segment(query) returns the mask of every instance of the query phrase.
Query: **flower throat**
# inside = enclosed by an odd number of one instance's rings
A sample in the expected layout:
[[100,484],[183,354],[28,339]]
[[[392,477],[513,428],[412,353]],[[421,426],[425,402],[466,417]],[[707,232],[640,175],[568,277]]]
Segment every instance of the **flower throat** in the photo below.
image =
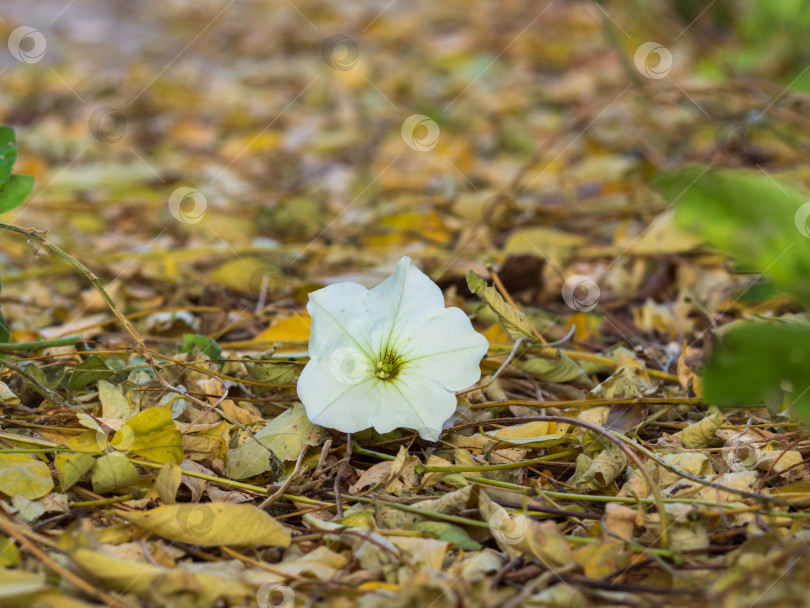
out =
[[386,349],[380,357],[375,366],[375,373],[376,377],[384,381],[390,381],[395,379],[403,367],[403,362],[399,356],[390,349]]

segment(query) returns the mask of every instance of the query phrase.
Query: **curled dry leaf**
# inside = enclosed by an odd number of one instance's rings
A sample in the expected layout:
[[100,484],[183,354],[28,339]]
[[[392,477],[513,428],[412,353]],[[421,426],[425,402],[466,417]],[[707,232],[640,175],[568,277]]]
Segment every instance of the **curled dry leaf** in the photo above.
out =
[[532,340],[536,340],[533,333],[531,324],[524,313],[515,309],[507,303],[494,287],[488,285],[484,279],[471,270],[467,275],[467,284],[469,289],[491,308],[501,322],[504,328],[512,338],[528,338]]
[[[609,487],[623,471],[627,464],[627,457],[623,451],[612,443],[608,443],[597,456],[587,463],[587,467],[581,471],[577,470],[570,483],[575,484],[580,492],[593,492],[602,491]],[[580,458],[585,457],[584,453]],[[579,468],[579,458],[577,463]]]
[[675,435],[680,437],[684,447],[688,449],[694,449],[707,447],[715,437],[715,433],[725,421],[723,414],[715,413],[707,416],[698,422],[690,425]]
[[510,514],[502,507],[490,499],[483,491],[479,493],[479,509],[481,518],[489,524],[491,534],[501,549],[512,556],[525,555],[536,557],[549,568],[569,567],[573,562],[570,547],[555,522],[551,521],[540,522],[523,514]]

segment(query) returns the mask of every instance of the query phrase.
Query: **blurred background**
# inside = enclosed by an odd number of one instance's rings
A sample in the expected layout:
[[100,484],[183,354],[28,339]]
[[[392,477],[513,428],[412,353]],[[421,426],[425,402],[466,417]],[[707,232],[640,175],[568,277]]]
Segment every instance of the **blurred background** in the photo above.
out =
[[[491,261],[501,264],[507,286],[524,302],[559,309],[561,276],[575,271],[598,277],[605,302],[639,292],[658,268],[648,257],[680,250],[666,224],[666,204],[649,186],[658,171],[688,163],[757,168],[808,181],[797,161],[806,157],[810,76],[810,3],[804,0],[643,2],[485,1],[199,1],[4,0],[0,17],[0,111],[0,123],[15,127],[21,149],[16,171],[36,176],[35,191],[24,206],[3,216],[3,221],[48,230],[49,237],[105,279],[126,308],[146,309],[225,301],[297,306],[315,286],[346,276],[374,285],[408,252],[444,287],[463,286],[463,273]],[[23,240],[0,236],[4,304],[17,340],[73,320],[73,297],[87,286],[57,259],[34,259]],[[714,285],[730,279],[720,270],[699,278]],[[86,311],[104,310],[87,291]],[[683,286],[665,281],[658,288],[678,291]],[[206,293],[206,284],[219,285],[225,292]]]

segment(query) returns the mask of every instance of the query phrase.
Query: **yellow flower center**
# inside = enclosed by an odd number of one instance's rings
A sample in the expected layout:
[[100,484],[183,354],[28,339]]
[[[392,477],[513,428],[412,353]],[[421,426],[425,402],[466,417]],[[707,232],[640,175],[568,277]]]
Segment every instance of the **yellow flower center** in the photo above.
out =
[[382,354],[376,364],[375,369],[375,373],[376,377],[384,381],[390,381],[395,379],[401,370],[404,363],[400,357],[390,349],[386,349]]

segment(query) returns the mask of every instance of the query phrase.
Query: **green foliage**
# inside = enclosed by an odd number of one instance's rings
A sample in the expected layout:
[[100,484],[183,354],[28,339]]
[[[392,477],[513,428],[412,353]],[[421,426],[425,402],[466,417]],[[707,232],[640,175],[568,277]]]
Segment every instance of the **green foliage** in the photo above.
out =
[[[805,306],[810,304],[810,241],[805,210],[808,198],[793,186],[779,183],[766,175],[724,171],[710,171],[697,166],[664,174],[657,184],[666,198],[677,204],[676,221],[679,227],[698,235],[712,245],[732,256],[743,270],[766,273],[774,285],[789,293]],[[798,414],[810,421],[810,378],[807,373],[810,356],[810,325],[802,323],[778,323],[744,322],[728,329],[707,365],[704,376],[706,399],[723,405],[740,404],[756,405],[780,395],[783,390],[793,391]]]
[[742,271],[765,272],[775,285],[793,295],[806,306],[810,305],[810,282],[805,280],[810,274],[810,239],[804,235],[808,230],[808,226],[796,227],[798,211],[810,198],[792,186],[779,183],[762,173],[743,173],[731,170],[709,171],[699,167],[689,167],[665,174],[658,180],[658,187],[667,199],[677,203],[676,220],[678,227],[697,235],[712,245],[733,256]]
[[705,396],[710,402],[722,405],[732,405],[740,403],[754,404],[774,400],[781,400],[782,390],[792,392],[792,400],[797,412],[810,419],[810,376],[807,372],[810,367],[810,325],[784,324],[769,322],[750,322],[731,327],[723,335],[721,345],[704,370]]
[[196,350],[212,359],[219,359],[223,351],[214,339],[198,334],[183,334],[184,343],[179,352],[192,353]]
[[753,1],[749,2],[742,10],[735,11],[738,16],[735,28],[743,45],[736,54],[730,58],[734,65],[741,70],[758,73],[766,66],[768,70],[780,69],[785,83],[790,83],[791,90],[807,90],[808,84],[804,71],[810,52],[810,40],[806,35],[810,22],[810,0],[781,0],[773,2]]
[[[13,166],[17,158],[18,147],[13,129],[5,126],[0,126],[0,213],[7,212],[19,206],[32,190],[34,182],[33,176],[11,174]],[[10,339],[10,327],[0,311],[0,343],[7,343]]]
[[4,182],[10,177],[12,169],[17,157],[17,153],[18,149],[13,129],[5,126],[0,126],[0,183]]
[[92,355],[75,367],[67,384],[67,390],[77,390],[97,380],[107,378],[115,373],[106,363],[102,358],[97,355]]
[[[4,317],[1,310],[0,312],[0,343],[7,343],[10,338],[10,329],[7,322]],[[1,359],[5,356],[0,356]]]
[[0,126],[0,213],[9,211],[19,206],[31,192],[34,182],[33,176],[12,174],[12,169],[17,157],[18,149],[14,132],[10,127]]

